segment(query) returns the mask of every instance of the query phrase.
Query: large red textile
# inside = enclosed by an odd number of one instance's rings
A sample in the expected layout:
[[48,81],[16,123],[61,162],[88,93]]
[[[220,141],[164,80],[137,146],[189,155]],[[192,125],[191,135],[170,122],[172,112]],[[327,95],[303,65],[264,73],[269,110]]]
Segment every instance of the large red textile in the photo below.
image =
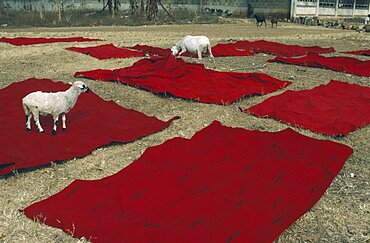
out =
[[93,39],[81,37],[77,37],[59,38],[34,38],[20,37],[10,38],[2,37],[1,39],[0,37],[0,42],[3,42],[18,46],[27,45],[42,44],[60,42],[85,42],[98,41],[102,41],[99,39]]
[[166,56],[171,54],[171,50],[170,49],[166,49],[158,47],[154,47],[145,45],[134,45],[136,46],[129,47],[127,48],[144,52],[146,54],[160,56]]
[[265,117],[267,116],[294,126],[298,126],[319,133],[334,136],[348,135],[349,133],[370,123],[370,88],[353,84],[332,80],[326,85],[322,85],[310,90],[296,91],[287,91],[277,96],[271,97],[267,99],[263,102],[247,109],[244,112],[253,114],[259,117]]
[[359,50],[355,51],[352,51],[342,52],[348,54],[361,55],[366,56],[370,56],[370,50]]
[[[218,44],[212,48],[212,52],[215,57],[236,56],[250,56],[260,52],[274,55],[287,57],[307,55],[313,53],[326,53],[336,51],[332,48],[323,48],[315,46],[311,47],[304,47],[296,45],[288,45],[274,42],[270,42],[262,40],[252,42],[248,41],[238,41],[234,43]],[[137,45],[125,48],[118,48],[111,44],[103,45],[94,47],[80,48],[72,47],[66,49],[68,50],[75,51],[93,56],[99,59],[118,58],[135,57],[144,56],[145,54],[157,56],[166,56],[171,54],[171,50],[162,48],[145,45]],[[189,53],[184,53],[183,56],[189,56]]]
[[248,48],[238,47],[237,48],[236,43],[228,43],[224,44],[217,44],[216,46],[212,47],[212,54],[216,57],[235,56],[251,56],[256,54],[256,53]]
[[288,86],[292,82],[279,80],[265,74],[259,73],[243,73],[221,72],[205,69],[204,65],[198,64],[186,63],[181,59],[177,59],[170,55],[163,57],[154,57],[137,61],[133,66],[114,70],[96,70],[84,72],[77,72],[74,76],[81,76],[101,81],[118,81],[135,87],[139,87],[154,93],[167,93],[181,98],[190,99],[206,103],[225,104],[229,104],[248,95],[258,94],[263,95]]
[[262,40],[258,40],[256,41],[238,41],[234,43],[223,44],[219,44],[213,47],[212,50],[214,56],[249,56],[254,54],[252,53],[265,53],[278,56],[286,57],[301,56],[314,53],[319,54],[326,53],[335,52],[334,48],[324,48],[316,46],[312,46],[308,47],[296,45],[290,45]]
[[359,60],[355,58],[339,56],[333,57],[326,57],[315,54],[311,54],[306,56],[298,58],[291,58],[277,57],[273,59],[268,60],[268,62],[275,62],[287,64],[291,64],[301,66],[313,67],[320,68],[328,69],[339,72],[343,72],[352,74],[362,76],[370,77],[370,60],[366,61]]
[[145,56],[145,53],[134,50],[132,50],[125,48],[120,48],[116,47],[112,44],[104,44],[106,45],[102,45],[91,47],[74,47],[66,48],[66,50],[68,50],[86,54],[101,60],[105,59],[114,58],[126,58],[137,57],[141,57]]
[[161,145],[147,149],[139,159],[116,174],[100,180],[90,181],[76,180],[60,192],[42,201],[27,207],[24,211],[27,217],[61,229],[75,237],[84,237],[95,242],[271,242],[318,201],[340,170],[353,151],[350,147],[329,141],[313,139],[302,135],[290,129],[273,133],[226,127],[215,121],[209,126],[197,133],[190,139],[174,138]]
[[46,133],[38,133],[37,129],[32,121],[32,131],[27,132],[25,128],[25,115],[22,106],[22,98],[30,92],[41,90],[47,92],[64,90],[68,89],[70,85],[45,79],[29,79],[24,81],[14,83],[5,88],[0,91],[0,103],[2,107],[0,110],[0,128],[1,132],[0,141],[0,175],[4,175],[9,173],[13,170],[33,167],[47,164],[53,161],[60,161],[87,155],[93,150],[104,145],[114,142],[118,142],[127,143],[149,134],[162,130],[170,124],[172,120],[165,122],[161,121],[154,117],[149,117],[141,113],[134,110],[128,110],[123,108],[112,101],[105,101],[92,92],[81,94],[75,106],[67,115],[67,131],[61,132],[61,126],[58,127],[58,133],[55,137],[51,134],[53,125],[52,116],[41,117],[40,121]]

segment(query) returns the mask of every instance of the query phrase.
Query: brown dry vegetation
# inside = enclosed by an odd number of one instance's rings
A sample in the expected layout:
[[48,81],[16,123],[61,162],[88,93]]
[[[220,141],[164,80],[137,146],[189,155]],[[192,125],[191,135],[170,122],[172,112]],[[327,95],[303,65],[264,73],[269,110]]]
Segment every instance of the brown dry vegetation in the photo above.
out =
[[[100,148],[83,158],[70,160],[63,163],[0,179],[0,242],[68,242],[85,241],[85,239],[74,239],[60,230],[32,221],[17,210],[46,198],[60,191],[76,179],[92,180],[101,178],[114,174],[136,160],[148,147],[160,144],[169,139],[179,136],[188,138],[215,120],[221,121],[224,125],[254,130],[277,131],[289,127],[283,123],[270,119],[262,119],[239,112],[238,107],[246,108],[284,91],[279,91],[266,96],[246,98],[228,106],[196,103],[174,98],[163,98],[142,90],[116,83],[106,83],[84,80],[92,90],[106,100],[113,100],[124,107],[137,110],[151,116],[165,120],[177,115],[182,117],[164,130],[131,143],[116,145]],[[219,25],[173,25],[130,27],[29,28],[25,29],[3,29],[0,36],[56,37],[79,36],[105,39],[105,43],[113,43],[119,46],[130,46],[136,44],[146,44],[168,48],[185,34],[205,34],[211,39],[212,45],[231,39],[255,40],[262,39],[290,44],[308,45],[333,46],[339,51],[362,49],[370,49],[370,34],[283,23],[277,28],[256,28],[253,22],[233,19],[233,23],[227,23]],[[331,186],[317,204],[281,235],[277,241],[284,242],[370,242],[370,192],[369,187],[370,169],[370,125],[354,132],[342,139],[335,139],[298,128],[292,128],[305,135],[319,139],[326,139],[352,146],[354,152]],[[64,50],[64,48],[72,46],[91,46],[99,43],[57,43],[53,44],[17,47],[8,44],[0,43],[0,88],[29,77],[44,78],[66,82],[73,81],[73,72],[100,68],[111,69],[130,66],[139,59],[114,59],[101,61],[85,55]],[[370,79],[331,71],[272,63],[263,68],[259,68],[272,56],[261,54],[249,57],[228,57],[216,59],[216,69],[224,71],[235,69],[242,71],[261,71],[278,78],[286,80],[294,76],[293,84],[286,88],[292,90],[310,89],[333,79],[369,86]],[[207,67],[214,68],[210,61],[203,60]]]

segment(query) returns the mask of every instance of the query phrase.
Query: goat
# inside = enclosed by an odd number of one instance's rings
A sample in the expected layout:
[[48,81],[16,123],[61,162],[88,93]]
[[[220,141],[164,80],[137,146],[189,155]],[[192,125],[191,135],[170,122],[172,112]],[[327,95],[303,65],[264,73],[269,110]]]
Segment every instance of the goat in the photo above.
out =
[[265,24],[265,27],[267,27],[266,20],[264,16],[254,15],[255,19],[256,19],[256,23],[257,27],[261,27],[264,21]]
[[279,19],[275,17],[272,17],[271,21],[272,27],[272,29],[275,23],[276,26],[276,28],[279,20]]

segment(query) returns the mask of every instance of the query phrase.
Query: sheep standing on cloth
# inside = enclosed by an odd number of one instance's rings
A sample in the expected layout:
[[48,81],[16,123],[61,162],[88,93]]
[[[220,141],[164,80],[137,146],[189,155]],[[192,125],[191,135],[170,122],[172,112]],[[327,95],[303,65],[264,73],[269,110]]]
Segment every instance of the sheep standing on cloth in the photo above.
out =
[[213,62],[214,62],[214,57],[211,51],[211,45],[209,40],[208,37],[204,36],[192,36],[188,35],[171,48],[172,55],[176,56],[177,55],[179,56],[184,53],[188,52],[192,58],[192,55],[197,54],[199,60],[202,60],[202,53],[208,53]]
[[22,103],[23,107],[26,117],[26,128],[29,132],[31,130],[31,126],[30,121],[33,114],[35,123],[40,133],[44,132],[39,120],[39,115],[45,116],[49,114],[53,116],[54,124],[52,134],[56,136],[58,123],[59,115],[62,114],[63,127],[63,132],[66,128],[66,113],[72,109],[77,101],[79,95],[83,92],[87,93],[90,89],[81,81],[76,81],[68,90],[59,92],[51,93],[43,92],[39,91],[33,92],[27,95],[22,99]]

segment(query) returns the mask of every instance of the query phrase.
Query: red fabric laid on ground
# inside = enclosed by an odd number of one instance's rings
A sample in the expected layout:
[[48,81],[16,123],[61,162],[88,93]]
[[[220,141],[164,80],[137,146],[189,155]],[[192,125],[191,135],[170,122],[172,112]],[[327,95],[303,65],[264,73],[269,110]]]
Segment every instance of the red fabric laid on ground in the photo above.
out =
[[[288,45],[280,43],[275,42],[271,42],[263,40],[259,40],[255,41],[238,41],[234,43],[223,44],[219,44],[213,47],[212,50],[214,56],[242,56],[243,51],[245,54],[245,56],[249,56],[253,53],[264,53],[273,55],[286,57],[301,56],[314,53],[318,54],[335,52],[335,48],[324,48],[316,46],[312,46],[308,47],[296,45]],[[225,47],[225,53],[221,53]],[[232,53],[233,48],[236,52]]]
[[277,57],[273,59],[268,60],[268,62],[275,62],[294,65],[312,67],[327,69],[333,70],[333,71],[349,73],[354,75],[370,77],[370,61],[362,61],[355,58],[347,57],[326,57],[314,54],[311,54],[306,56],[298,58],[289,58]]
[[[296,45],[287,45],[279,43],[261,40],[251,42],[247,41],[239,41],[234,43],[218,44],[212,48],[212,52],[215,57],[236,56],[250,56],[261,52],[285,57],[300,56],[312,53],[326,53],[336,51],[332,48],[323,48],[315,46],[311,47],[304,47]],[[66,49],[69,50],[76,51],[82,53],[87,54],[100,59],[117,58],[121,58],[143,56],[146,54],[158,56],[167,56],[171,54],[170,48],[166,49],[158,47],[154,47],[145,45],[137,45],[125,48],[118,48],[111,44],[99,46],[84,48],[71,47]],[[130,49],[139,51],[143,53],[139,55],[136,51],[132,53]],[[181,56],[189,56],[189,53],[185,53]],[[194,55],[195,58],[198,55]]]
[[259,117],[270,117],[294,126],[302,127],[318,133],[334,136],[348,135],[349,133],[370,123],[370,114],[369,110],[370,104],[370,88],[353,84],[332,80],[329,84],[319,86],[311,90],[295,91],[287,91],[279,95],[267,99],[263,102],[247,109],[243,112],[253,114]]
[[92,92],[81,94],[75,106],[67,115],[67,131],[62,132],[61,125],[58,128],[58,135],[52,136],[53,121],[51,116],[41,117],[40,121],[46,133],[39,133],[32,120],[32,131],[27,132],[25,128],[25,115],[22,106],[22,98],[30,92],[41,90],[46,92],[66,90],[71,86],[60,82],[55,82],[45,79],[29,79],[24,81],[14,83],[5,88],[0,91],[0,103],[2,107],[0,110],[0,129],[3,133],[0,137],[0,175],[10,174],[13,169],[23,169],[42,165],[57,161],[67,160],[72,158],[85,156],[95,149],[113,142],[127,143],[149,134],[160,131],[169,125],[172,120],[165,122],[161,121],[154,117],[149,117],[137,111],[123,108],[112,101],[105,101]]
[[154,93],[165,93],[186,99],[190,99],[206,103],[225,104],[229,104],[248,95],[258,94],[263,95],[284,88],[292,83],[288,81],[282,81],[261,73],[243,73],[221,72],[205,69],[204,65],[198,64],[186,63],[180,58],[175,58],[171,55],[164,57],[153,57],[150,59],[143,59],[136,62],[133,66],[114,70],[96,70],[84,72],[77,72],[74,76],[81,76],[101,81],[118,81],[136,87],[142,88]]
[[273,133],[226,127],[215,121],[210,126],[196,133],[191,139],[174,138],[161,145],[147,149],[139,159],[116,174],[100,180],[90,181],[76,180],[60,192],[44,200],[27,207],[24,211],[27,217],[60,229],[76,237],[84,237],[95,242],[271,242],[318,201],[341,169],[352,152],[350,147],[329,141],[313,139],[302,135],[290,129]]
[[250,50],[247,48],[241,48],[237,47],[232,43],[228,43],[226,44],[217,44],[216,46],[212,47],[212,54],[216,57],[235,56],[251,56],[256,54],[254,51]]
[[171,50],[170,49],[166,49],[158,47],[154,47],[145,45],[134,45],[136,46],[129,47],[127,48],[144,52],[145,54],[161,56],[166,56],[171,54]]
[[343,52],[341,53],[352,54],[357,55],[370,56],[370,50],[359,50],[357,51],[353,51]]
[[0,37],[0,42],[3,42],[18,46],[27,45],[42,44],[60,42],[85,42],[98,41],[102,41],[99,39],[93,39],[81,37],[60,38],[34,38],[20,37],[10,38],[2,37],[1,39]]
[[116,47],[112,44],[105,44],[107,45],[102,45],[91,47],[74,47],[66,48],[66,50],[74,51],[77,52],[92,56],[100,60],[112,58],[126,58],[137,57],[141,57],[145,56],[145,53],[134,50],[132,50],[125,48],[120,48]]

